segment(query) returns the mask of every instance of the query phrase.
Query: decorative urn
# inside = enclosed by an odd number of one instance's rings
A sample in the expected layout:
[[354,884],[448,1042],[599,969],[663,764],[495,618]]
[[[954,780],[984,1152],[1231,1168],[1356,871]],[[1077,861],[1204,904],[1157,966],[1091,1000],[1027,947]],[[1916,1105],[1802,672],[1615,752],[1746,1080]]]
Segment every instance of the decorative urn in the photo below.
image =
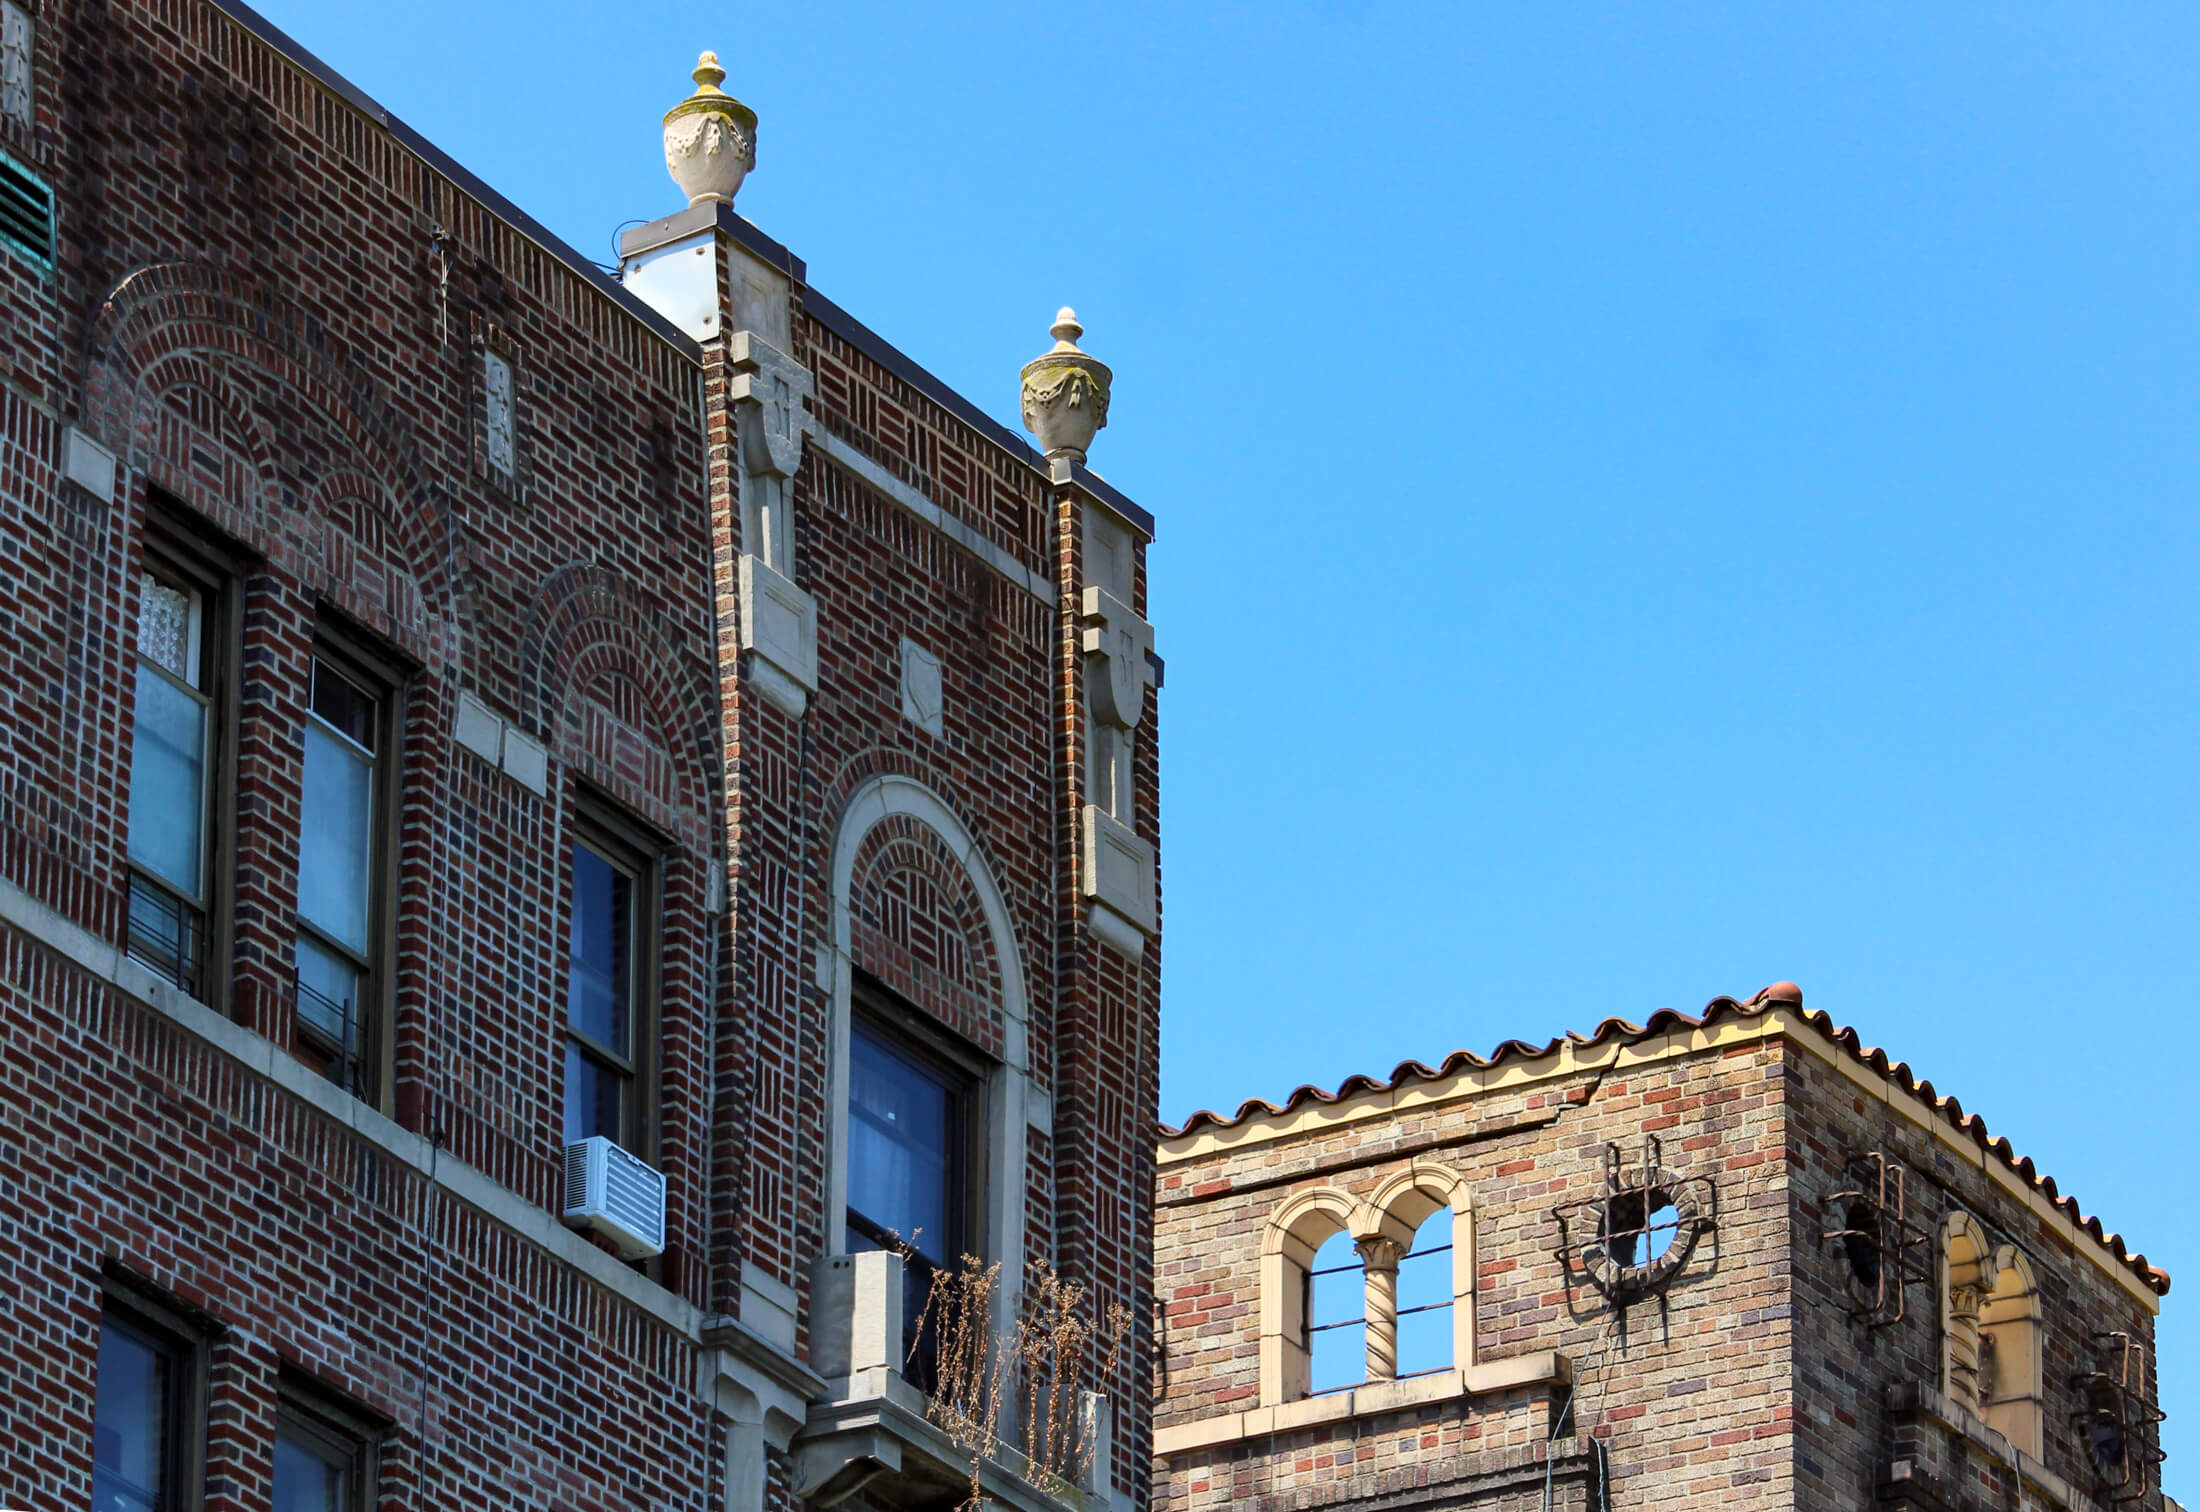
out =
[[693,206],[709,202],[731,204],[747,173],[755,166],[756,113],[717,86],[726,76],[714,52],[703,51],[692,74],[698,89],[665,115],[663,131],[667,170]]
[[1050,330],[1057,344],[1022,368],[1022,415],[1025,426],[1038,438],[1043,451],[1048,457],[1063,456],[1082,463],[1095,433],[1106,425],[1112,373],[1106,365],[1081,351],[1076,343],[1083,330],[1072,309],[1063,306]]

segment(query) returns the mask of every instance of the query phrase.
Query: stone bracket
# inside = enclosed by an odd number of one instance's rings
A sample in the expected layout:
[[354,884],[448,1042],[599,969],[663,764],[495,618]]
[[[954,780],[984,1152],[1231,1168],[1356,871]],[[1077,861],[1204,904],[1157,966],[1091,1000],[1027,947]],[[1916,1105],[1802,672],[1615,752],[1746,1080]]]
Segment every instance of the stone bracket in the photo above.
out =
[[1081,647],[1086,660],[1089,699],[1095,715],[1124,730],[1134,729],[1142,720],[1146,690],[1153,678],[1152,658],[1153,626],[1115,595],[1098,586],[1085,587],[1081,607]]
[[1086,805],[1083,812],[1082,891],[1091,904],[1091,927],[1105,942],[1134,959],[1142,953],[1144,941],[1158,932],[1155,872],[1157,860],[1153,846],[1096,805]]
[[817,691],[817,607],[815,599],[754,554],[741,556],[739,572],[741,650],[748,655],[750,679],[766,699],[798,719],[805,710],[808,697]]

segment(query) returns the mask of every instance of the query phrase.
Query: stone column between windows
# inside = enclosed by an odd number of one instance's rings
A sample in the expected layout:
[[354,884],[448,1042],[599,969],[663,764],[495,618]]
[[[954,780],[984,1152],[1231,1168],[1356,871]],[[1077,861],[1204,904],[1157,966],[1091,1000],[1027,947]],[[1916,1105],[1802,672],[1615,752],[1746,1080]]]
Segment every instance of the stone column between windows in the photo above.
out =
[[1399,1264],[1403,1256],[1403,1246],[1391,1238],[1375,1237],[1356,1241],[1355,1248],[1364,1266],[1366,1281],[1366,1376],[1370,1382],[1395,1380],[1397,1372],[1397,1289]]

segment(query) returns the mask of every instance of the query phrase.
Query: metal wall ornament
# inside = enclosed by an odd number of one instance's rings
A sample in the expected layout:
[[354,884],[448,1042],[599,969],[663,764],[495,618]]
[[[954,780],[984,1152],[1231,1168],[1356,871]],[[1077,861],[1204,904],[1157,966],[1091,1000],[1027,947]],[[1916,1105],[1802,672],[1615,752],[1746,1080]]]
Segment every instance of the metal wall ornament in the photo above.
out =
[[1597,1196],[1561,1206],[1552,1211],[1558,1227],[1558,1252],[1569,1279],[1585,1279],[1614,1304],[1622,1306],[1661,1292],[1685,1266],[1701,1236],[1717,1227],[1716,1187],[1708,1176],[1679,1174],[1664,1167],[1661,1142],[1655,1135],[1645,1134],[1639,1160],[1631,1167],[1617,1142],[1606,1145],[1602,1191]]
[[2096,1488],[2114,1505],[2137,1501],[2149,1496],[2166,1453],[2160,1447],[2159,1425],[2167,1419],[2145,1384],[2146,1350],[2142,1343],[2123,1331],[2094,1333],[2096,1368],[2071,1377],[2082,1408],[2072,1417],[2095,1473]]
[[1932,1235],[1908,1217],[1908,1171],[1879,1150],[1851,1157],[1843,1170],[1849,1186],[1826,1197],[1820,1243],[1840,1246],[1847,1266],[1848,1313],[1871,1330],[1896,1325],[1907,1317],[1907,1296],[1910,1285],[1931,1285],[1934,1277]]

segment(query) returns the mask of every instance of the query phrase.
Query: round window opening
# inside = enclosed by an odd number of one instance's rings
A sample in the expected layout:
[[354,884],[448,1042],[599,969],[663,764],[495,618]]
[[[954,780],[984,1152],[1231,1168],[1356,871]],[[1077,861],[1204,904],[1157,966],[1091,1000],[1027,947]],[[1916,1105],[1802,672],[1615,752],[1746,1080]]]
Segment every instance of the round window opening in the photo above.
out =
[[1614,1197],[1608,1205],[1602,1237],[1613,1264],[1624,1270],[1655,1265],[1667,1258],[1680,1238],[1681,1216],[1671,1196],[1659,1187],[1643,1192],[1625,1192]]
[[1588,1274],[1595,1285],[1614,1297],[1639,1296],[1663,1287],[1686,1261],[1702,1224],[1694,1199],[1687,1187],[1660,1174],[1651,1184],[1614,1191],[1601,1202],[1596,1240],[1587,1257]]

